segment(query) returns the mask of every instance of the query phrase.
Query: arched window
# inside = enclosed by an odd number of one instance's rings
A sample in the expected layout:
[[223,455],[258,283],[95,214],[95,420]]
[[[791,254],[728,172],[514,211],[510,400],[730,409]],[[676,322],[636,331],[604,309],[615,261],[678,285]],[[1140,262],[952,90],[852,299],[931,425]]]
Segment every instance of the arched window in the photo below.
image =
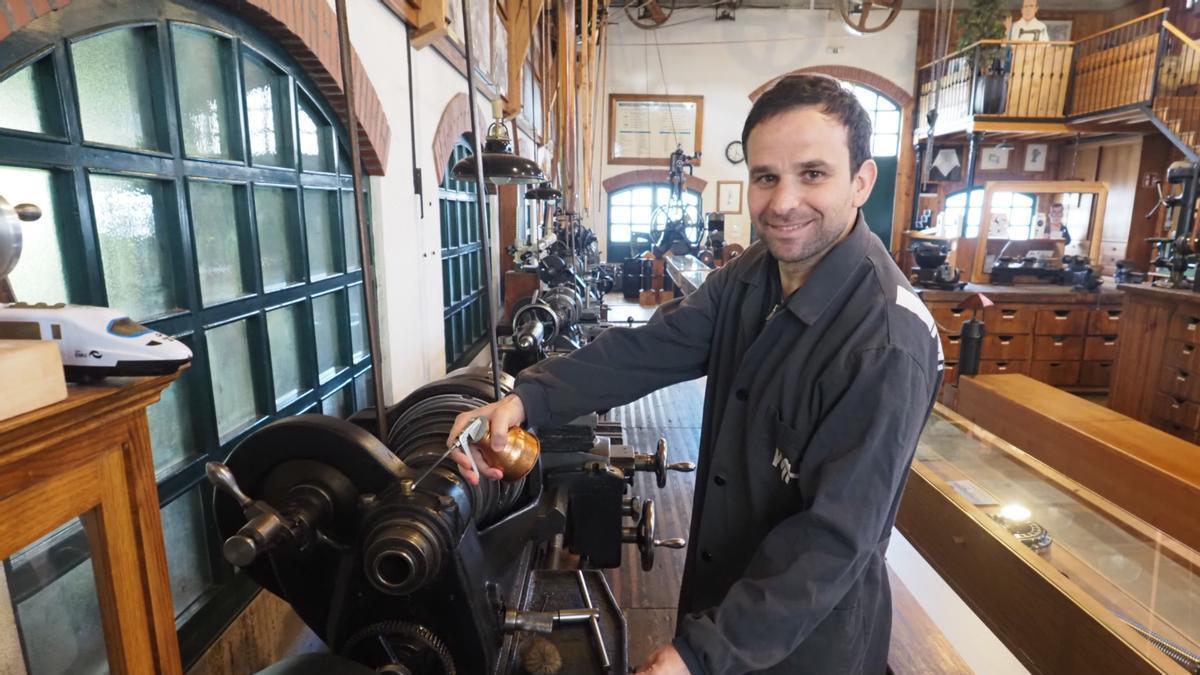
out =
[[[221,560],[202,481],[206,460],[221,459],[249,432],[278,417],[313,411],[344,417],[369,403],[371,367],[367,349],[361,269],[344,130],[299,65],[254,27],[211,4],[165,0],[121,4],[119,12],[96,0],[77,0],[4,42],[0,54],[0,194],[11,202],[34,202],[44,209],[40,221],[24,224],[26,246],[11,281],[17,299],[113,306],[155,329],[176,336],[194,350],[193,364],[148,411],[171,586],[185,663],[189,663],[253,593],[253,586]],[[86,535],[73,521],[13,556],[5,567],[30,672],[87,672],[104,669],[104,647]]]
[[454,178],[451,169],[459,160],[473,152],[466,138],[460,138],[450,155],[442,184],[439,190],[443,292],[445,357],[448,370],[465,365],[476,355],[484,343],[487,334],[486,299],[483,289],[482,250],[475,197],[476,185],[473,181],[459,181]]
[[[670,188],[667,183],[645,183],[610,192],[608,203],[608,259],[615,262],[647,250],[646,241],[655,227],[661,228],[664,224],[662,212],[669,204]],[[695,240],[697,227],[701,225],[701,196],[698,191],[684,189],[682,197],[686,219],[694,225],[685,229],[690,240]]]
[[901,126],[901,112],[894,102],[870,88],[851,82],[842,82],[843,87],[854,94],[869,115],[872,126],[871,153],[873,157],[894,157],[898,155]]
[[[1031,194],[1002,191],[993,193],[991,209],[993,216],[1001,214],[1008,218],[1008,239],[1026,239],[1030,237],[1035,205],[1035,196]],[[966,189],[950,194],[947,198],[943,218],[943,224],[963,223],[964,213],[967,225],[965,236],[971,238],[978,236],[984,193],[984,188],[976,188],[971,193],[968,209]]]

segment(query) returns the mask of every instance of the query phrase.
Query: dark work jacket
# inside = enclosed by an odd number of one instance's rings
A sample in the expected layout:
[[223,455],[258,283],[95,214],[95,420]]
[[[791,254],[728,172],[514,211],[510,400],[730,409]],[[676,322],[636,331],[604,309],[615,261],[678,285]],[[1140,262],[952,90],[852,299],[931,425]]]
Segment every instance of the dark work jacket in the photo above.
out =
[[884,555],[918,437],[932,408],[941,379],[942,357],[933,319],[861,217],[850,233],[821,260],[806,283],[775,312],[778,265],[761,242],[710,276],[693,295],[664,304],[643,328],[610,328],[589,345],[568,356],[547,360],[522,372],[516,388],[531,425],[562,422],[587,412],[623,404],[672,383],[708,375],[691,526],[674,644],[693,673],[884,673],[889,643],[891,606]]

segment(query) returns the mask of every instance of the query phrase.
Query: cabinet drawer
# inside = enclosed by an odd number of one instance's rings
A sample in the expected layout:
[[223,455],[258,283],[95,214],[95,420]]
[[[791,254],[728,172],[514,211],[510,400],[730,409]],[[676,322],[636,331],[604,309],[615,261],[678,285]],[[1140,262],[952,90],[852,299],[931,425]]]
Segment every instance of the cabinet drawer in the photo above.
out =
[[960,354],[961,336],[957,334],[945,333],[940,333],[940,337],[942,344],[945,359],[950,360],[957,360]]
[[1035,333],[1039,335],[1083,335],[1087,327],[1089,310],[1084,308],[1058,307],[1060,308],[1041,309],[1037,311]]
[[931,306],[930,310],[936,323],[941,331],[957,334],[961,331],[962,323],[970,318],[972,311],[967,309],[946,305],[939,306]]
[[1080,376],[1081,362],[1077,361],[1034,361],[1030,368],[1030,376],[1053,386],[1073,386],[1077,384]]
[[1111,361],[1116,359],[1119,347],[1118,342],[1118,335],[1095,336],[1090,336],[1086,338],[1083,357],[1085,360],[1106,361]]
[[1192,308],[1185,308],[1177,311],[1172,317],[1169,338],[1191,344],[1200,344],[1200,309]]
[[1089,314],[1088,335],[1118,335],[1120,326],[1120,318],[1123,310],[1119,307],[1115,308],[1097,309],[1091,309]]
[[1077,361],[1082,358],[1084,343],[1084,338],[1077,336],[1038,335],[1034,339],[1034,360],[1045,361]]
[[1113,372],[1114,372],[1113,363],[1108,361],[1084,361],[1081,365],[1079,382],[1079,386],[1108,388],[1110,385]]
[[1158,390],[1179,399],[1197,399],[1196,393],[1198,376],[1188,371],[1164,366],[1161,371]]
[[1168,339],[1164,350],[1163,359],[1163,363],[1168,366],[1182,370],[1190,371],[1195,370],[1194,366],[1196,362],[1196,353],[1199,348],[1195,345],[1178,340]]
[[1200,405],[1187,400],[1177,398],[1159,392],[1154,394],[1151,416],[1194,431],[1200,426]]
[[1022,305],[995,305],[984,310],[984,318],[989,334],[1031,334],[1034,325],[1035,311],[1034,307]]
[[943,378],[942,383],[944,385],[954,383],[958,376],[958,363],[955,361],[947,361],[944,363]]
[[1028,374],[1028,362],[1024,360],[981,360],[978,374]]
[[1197,435],[1195,431],[1187,427],[1162,418],[1151,416],[1150,421],[1151,425],[1189,442],[1195,443],[1197,439]]
[[1029,335],[1025,334],[1012,335],[998,334],[994,335],[990,334],[984,336],[982,358],[990,360],[1027,360],[1032,352],[1032,342]]

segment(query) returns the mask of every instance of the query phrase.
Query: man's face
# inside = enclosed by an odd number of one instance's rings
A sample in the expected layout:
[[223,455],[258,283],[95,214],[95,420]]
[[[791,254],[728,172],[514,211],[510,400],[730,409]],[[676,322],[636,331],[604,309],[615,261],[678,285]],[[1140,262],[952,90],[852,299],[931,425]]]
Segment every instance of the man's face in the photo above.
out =
[[868,158],[856,174],[851,174],[847,129],[835,118],[825,115],[814,107],[801,107],[773,116],[754,127],[747,140],[746,152],[749,168],[748,204],[752,222],[771,253],[778,261],[792,263],[803,262],[828,250],[855,221],[858,209],[869,197],[876,175],[876,163]]
[[1021,15],[1023,20],[1030,21],[1034,19],[1038,10],[1038,5],[1037,0],[1024,0],[1021,9]]

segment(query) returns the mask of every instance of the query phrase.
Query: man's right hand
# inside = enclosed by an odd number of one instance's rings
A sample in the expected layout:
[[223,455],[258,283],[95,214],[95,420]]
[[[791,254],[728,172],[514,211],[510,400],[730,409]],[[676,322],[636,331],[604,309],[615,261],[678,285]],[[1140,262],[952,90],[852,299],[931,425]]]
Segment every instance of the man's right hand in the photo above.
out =
[[[521,399],[513,394],[509,394],[499,401],[459,414],[454,422],[447,440],[447,446],[456,444],[460,434],[475,417],[483,417],[489,421],[489,437],[484,440],[495,453],[505,448],[509,428],[521,425],[525,420],[525,411]],[[480,477],[474,470],[469,459],[459,448],[449,455],[459,466],[461,475],[472,484],[478,484]],[[501,470],[488,464],[476,448],[471,449],[481,473],[486,477],[496,481],[504,476]]]

